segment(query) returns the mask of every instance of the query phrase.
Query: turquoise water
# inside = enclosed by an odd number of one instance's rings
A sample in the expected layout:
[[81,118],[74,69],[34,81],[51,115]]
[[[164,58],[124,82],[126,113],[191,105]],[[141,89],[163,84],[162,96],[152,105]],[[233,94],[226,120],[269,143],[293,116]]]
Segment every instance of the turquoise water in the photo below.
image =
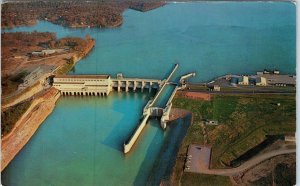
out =
[[[40,21],[37,25],[30,27],[21,27],[2,31],[45,31],[56,32],[58,37],[74,36],[83,37],[88,33],[96,40],[96,44],[92,52],[84,59],[79,62],[71,73],[82,74],[94,73],[115,75],[121,71],[125,77],[165,78],[175,63],[181,64],[176,74],[177,78],[184,73],[196,72],[197,76],[190,81],[208,81],[217,76],[232,73],[244,74],[249,73],[254,73],[265,68],[278,68],[284,73],[295,73],[295,34],[295,6],[291,3],[226,2],[228,3],[198,3],[170,4],[146,13],[129,10],[124,12],[124,23],[120,28],[110,29],[75,29],[65,28],[46,22]],[[165,132],[160,129],[158,121],[152,119],[143,132],[132,152],[125,157],[121,151],[123,143],[128,137],[137,124],[143,107],[149,99],[149,95],[145,93],[113,93],[106,98],[87,97],[83,98],[73,97],[66,97],[60,98],[54,111],[41,126],[38,131],[29,142],[3,172],[2,181],[5,186],[33,185],[144,185],[147,181],[149,176],[155,179],[155,184],[163,173],[153,174],[152,169],[158,160],[163,148],[173,137],[169,128]],[[156,168],[168,164],[168,159],[164,158]]]
[[169,4],[163,7],[144,13],[128,9],[124,14],[124,23],[120,28],[112,29],[73,29],[65,28],[46,22],[42,22],[32,27],[19,27],[12,31],[48,31],[57,32],[58,37],[73,36],[84,37],[87,33],[97,40],[94,50],[89,56],[77,64],[74,73],[81,74],[91,73],[110,74],[114,76],[120,72],[129,77],[161,78],[166,76],[170,68],[176,63],[180,64],[178,74],[186,73],[195,71],[198,75],[190,81],[207,81],[218,76],[230,73],[242,74],[247,73],[255,73],[266,68],[277,68],[286,73],[295,73],[296,61],[295,63],[296,30],[295,25],[296,21],[294,4],[282,2],[272,3],[246,2],[220,3],[193,3]]
[[[149,98],[146,94],[138,93],[133,94],[119,93],[112,93],[109,97],[105,98],[89,97],[64,97],[60,98],[54,111],[41,126],[30,141],[4,172],[2,179],[5,185],[20,185],[24,186],[41,185],[104,185],[134,185],[132,184],[140,185],[145,183],[162,144],[165,134],[156,121],[150,121],[144,130],[142,138],[137,143],[132,153],[124,156],[122,147],[124,142],[137,123],[143,107]],[[137,173],[141,176],[136,177]],[[147,155],[147,161],[144,160]],[[151,156],[148,155],[150,150]]]
[[166,105],[168,101],[176,86],[176,85],[175,85],[170,84],[166,85],[153,105],[153,107],[156,107],[165,108]]

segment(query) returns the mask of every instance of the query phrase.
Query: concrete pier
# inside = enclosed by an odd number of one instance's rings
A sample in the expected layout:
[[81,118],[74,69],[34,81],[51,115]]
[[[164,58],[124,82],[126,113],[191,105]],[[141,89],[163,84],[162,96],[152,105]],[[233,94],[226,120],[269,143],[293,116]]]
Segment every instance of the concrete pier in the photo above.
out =
[[[141,123],[138,126],[134,133],[124,145],[124,152],[125,154],[129,152],[141,133],[147,122],[150,116],[155,117],[160,117],[165,114],[166,115],[170,113],[170,109],[172,108],[167,108],[165,112],[163,108],[155,107],[155,105],[157,100],[161,95],[164,89],[169,83],[170,78],[171,78],[177,69],[179,65],[177,64],[176,64],[166,79],[161,82],[163,83],[159,84],[160,88],[153,99],[154,100],[150,100],[144,108],[143,111],[143,119]],[[176,92],[175,93],[173,92],[171,100],[173,98]],[[166,127],[166,123],[163,127],[164,128]]]
[[111,79],[111,87],[121,93],[122,89],[126,92],[130,91],[131,90],[134,92],[138,90],[142,91],[143,93],[144,89],[149,89],[149,91],[150,93],[152,89],[158,89],[160,85],[163,82],[160,80],[152,79],[134,78],[122,78],[118,79]]
[[138,138],[141,132],[145,126],[150,116],[150,114],[149,114],[145,116],[144,117],[141,123],[139,124],[134,133],[130,138],[128,141],[129,142],[124,143],[124,153],[128,153],[131,149],[134,144]]

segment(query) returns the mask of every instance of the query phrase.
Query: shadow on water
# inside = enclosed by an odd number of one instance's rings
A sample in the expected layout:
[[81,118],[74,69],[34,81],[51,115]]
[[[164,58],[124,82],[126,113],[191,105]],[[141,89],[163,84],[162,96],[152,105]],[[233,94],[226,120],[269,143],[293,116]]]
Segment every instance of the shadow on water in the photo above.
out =
[[[136,186],[145,185],[145,184],[147,180],[145,180],[145,175],[149,175],[149,170],[144,168],[145,166],[146,168],[149,163],[147,162],[151,159],[155,159],[158,157],[153,157],[154,155],[153,150],[153,146],[157,145],[157,140],[161,139],[161,135],[164,135],[160,132],[156,132],[155,137],[154,135],[153,139],[150,144],[146,152],[146,155],[141,165],[137,175],[135,178],[133,185]],[[160,127],[157,122],[150,122],[152,123],[147,123],[149,124],[153,127],[158,128],[160,128],[160,130],[162,130]],[[133,149],[134,151],[134,148]]]
[[[182,141],[184,137],[191,122],[192,115],[190,114],[185,117],[172,121],[169,125],[169,131],[166,137],[158,155],[157,154],[156,160],[153,165],[152,169],[148,177],[146,185],[160,185],[161,179],[167,179],[171,175],[172,169],[175,164],[176,160],[176,156]],[[155,144],[155,137],[147,151],[147,155],[144,160],[141,166],[138,174],[136,177],[134,184],[136,186],[143,184],[141,178],[145,174],[143,171],[144,164],[147,164],[148,159],[153,156],[151,149],[153,145],[157,145]]]
[[[102,142],[102,144],[117,150],[123,152],[123,145],[125,141],[126,141],[128,137],[129,139],[128,134],[131,134],[132,127],[124,126],[124,122],[129,120],[133,117],[129,115],[125,115],[116,125],[111,131],[108,135]],[[138,124],[138,120],[135,122],[137,126]]]
[[[172,71],[175,66],[175,65],[177,62],[176,61],[171,64],[169,65],[172,65],[170,69],[166,72],[163,78],[164,79],[168,78],[168,77]],[[176,73],[176,71],[179,69],[177,69],[174,74],[174,75],[172,76],[173,78]],[[179,66],[179,68],[180,68],[180,67]],[[172,78],[171,77],[171,79],[172,79]]]
[[[103,144],[119,151],[123,151],[123,145],[124,143],[132,134],[139,122],[139,117],[133,117],[132,114],[127,114],[125,113],[122,118],[115,126],[107,136],[102,142],[102,144]],[[127,109],[126,105],[122,108],[121,108],[117,106],[113,108],[116,108],[115,111],[124,113],[124,111],[124,110],[131,109],[134,111],[137,109],[139,114],[141,115],[142,114],[142,110],[144,103],[139,107],[137,108],[130,108],[129,106]],[[140,95],[136,95],[135,93],[120,93],[120,97],[125,100],[127,99],[131,100],[132,98],[133,97],[138,96],[142,96]],[[148,96],[149,95],[142,95],[145,98],[145,96],[147,100]]]
[[[132,93],[131,91],[130,93],[126,92],[121,92],[123,93],[114,93],[117,94],[123,100],[131,100],[135,97],[138,97],[144,99],[143,103],[137,107],[133,108],[131,106],[126,104],[120,107],[121,106],[113,106],[113,107],[115,111],[125,113],[122,118],[115,126],[103,141],[102,144],[117,150],[123,152],[123,145],[134,133],[138,125],[141,121],[142,117],[141,118],[143,109],[147,102],[154,93],[152,91],[151,93],[145,92],[144,93],[140,92]],[[137,113],[137,116],[132,117],[132,114],[126,114],[126,110],[130,110],[128,109],[132,109],[133,113]]]

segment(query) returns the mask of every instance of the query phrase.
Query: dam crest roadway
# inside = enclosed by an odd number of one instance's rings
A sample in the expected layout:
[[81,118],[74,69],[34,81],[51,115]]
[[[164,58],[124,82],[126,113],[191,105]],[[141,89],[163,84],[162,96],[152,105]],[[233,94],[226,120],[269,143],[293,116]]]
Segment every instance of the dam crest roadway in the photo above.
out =
[[145,107],[143,109],[140,122],[135,129],[133,133],[123,145],[123,151],[125,154],[129,152],[137,140],[149,119],[152,118],[160,118],[160,124],[163,129],[166,128],[172,106],[172,101],[177,91],[186,88],[186,79],[195,76],[195,73],[191,73],[181,76],[177,82],[171,81],[171,79],[180,65],[175,64],[172,70],[168,75],[166,79],[160,80],[154,79],[132,78],[124,78],[122,74],[118,74],[116,78],[111,78],[110,75],[58,75],[53,78],[53,87],[59,90],[61,95],[71,96],[75,95],[86,96],[108,96],[111,91],[115,90],[119,92],[122,91],[128,92],[130,89],[134,92],[138,89],[140,89],[142,93],[146,88],[150,93],[152,89],[158,90],[153,99],[149,100]]

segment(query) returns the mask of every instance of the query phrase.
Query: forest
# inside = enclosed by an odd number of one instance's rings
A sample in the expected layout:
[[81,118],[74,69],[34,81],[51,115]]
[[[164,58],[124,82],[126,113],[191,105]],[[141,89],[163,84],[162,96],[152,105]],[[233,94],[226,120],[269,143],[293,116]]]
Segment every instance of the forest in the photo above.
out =
[[116,1],[91,1],[87,2],[75,1],[67,1],[63,2],[55,1],[41,1],[37,2],[7,3],[2,5],[2,13],[1,17],[2,19],[1,26],[5,28],[11,28],[15,26],[33,25],[36,24],[37,20],[45,20],[60,25],[71,27],[115,27],[119,26],[123,23],[123,19],[122,15],[123,11],[129,8],[140,11],[147,11],[164,5],[163,2],[152,1],[144,2],[126,1],[122,2]]

